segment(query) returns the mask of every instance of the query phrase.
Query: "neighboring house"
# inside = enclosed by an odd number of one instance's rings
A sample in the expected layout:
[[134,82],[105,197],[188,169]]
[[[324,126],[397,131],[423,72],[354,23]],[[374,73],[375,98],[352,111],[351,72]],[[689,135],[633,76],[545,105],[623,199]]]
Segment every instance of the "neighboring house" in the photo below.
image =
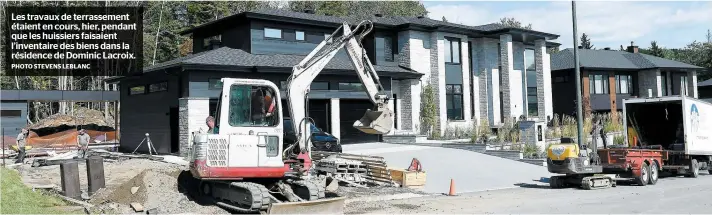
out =
[[[608,112],[622,109],[621,103],[622,99],[634,97],[649,97],[649,93],[654,97],[680,95],[681,92],[689,96],[697,98],[698,93],[696,85],[697,71],[703,68],[697,66],[644,54],[638,52],[638,47],[633,45],[628,47],[626,51],[616,51],[607,49],[601,50],[593,50],[583,49],[579,50],[580,67],[582,84],[583,99],[589,98],[591,110],[595,112]],[[552,80],[554,112],[558,114],[574,115],[576,104],[574,62],[573,49],[569,48],[553,54],[551,58],[552,66]]]
[[700,99],[712,99],[712,79],[708,79],[708,80],[700,82],[697,85],[698,91],[698,95]]
[[[374,30],[361,42],[379,75],[381,82],[393,99],[390,105],[395,111],[394,130],[413,131],[419,129],[422,86],[434,85],[439,116],[436,130],[443,134],[448,121],[455,125],[471,125],[472,121],[487,118],[492,126],[501,125],[504,120],[522,116],[543,118],[552,116],[551,94],[548,47],[559,45],[546,40],[557,39],[558,35],[492,24],[477,26],[468,26],[444,22],[422,17],[389,17],[373,14]],[[278,10],[257,10],[238,14],[208,23],[183,32],[193,37],[193,54],[146,68],[142,75],[113,79],[113,83],[120,82],[122,111],[122,148],[133,150],[148,132],[160,153],[183,151],[177,142],[185,143],[188,139],[179,135],[179,107],[183,107],[182,100],[201,97],[210,99],[210,110],[182,109],[213,113],[219,94],[218,79],[224,77],[267,79],[282,87],[296,64],[345,21],[356,26],[361,20]],[[310,91],[309,116],[315,119],[317,126],[347,142],[377,140],[380,136],[363,134],[352,127],[353,122],[359,119],[367,108],[373,108],[343,49],[315,80]],[[201,123],[204,119],[191,119]]]

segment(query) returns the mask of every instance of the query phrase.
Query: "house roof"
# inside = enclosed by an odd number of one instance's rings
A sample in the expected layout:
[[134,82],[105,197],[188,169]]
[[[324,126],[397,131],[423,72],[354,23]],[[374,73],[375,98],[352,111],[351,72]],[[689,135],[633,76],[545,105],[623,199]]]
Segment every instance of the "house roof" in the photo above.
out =
[[[217,49],[202,52],[175,59],[144,68],[143,73],[180,66],[187,67],[198,70],[203,69],[227,69],[246,70],[255,68],[268,69],[274,69],[286,72],[291,72],[291,68],[299,63],[306,56],[300,55],[270,54],[272,55],[252,54],[239,49],[235,49],[227,47],[222,47]],[[381,75],[404,78],[419,78],[423,74],[402,66],[394,66],[374,65],[374,69]],[[328,63],[324,69],[331,74],[343,72],[347,70],[355,70],[350,60],[337,56]],[[111,82],[121,80],[118,78],[110,81]]]
[[697,86],[699,87],[708,86],[712,86],[712,79],[708,79],[708,80],[700,82],[698,82]]
[[[579,59],[580,67],[595,69],[610,69],[635,70],[659,68],[674,69],[685,69],[698,70],[704,68],[680,62],[662,58],[640,53],[632,53],[624,51],[608,50],[601,50],[579,49]],[[574,61],[573,48],[567,48],[551,55],[551,71],[574,69]]]
[[[446,31],[449,29],[469,32],[474,34],[493,35],[510,32],[525,33],[545,38],[549,40],[558,38],[559,35],[537,31],[522,28],[510,27],[497,23],[475,26],[471,26],[441,21],[423,17],[390,16],[378,17],[374,16],[369,19],[377,26],[396,28],[404,28],[410,26],[416,26],[432,30],[437,30]],[[287,10],[265,9],[257,9],[236,14],[189,29],[180,32],[180,34],[189,34],[222,22],[229,22],[241,18],[266,19],[275,19],[284,22],[288,22],[316,24],[325,25],[332,27],[338,26],[344,22],[353,23],[358,23],[363,20],[360,18],[340,17],[297,12]]]

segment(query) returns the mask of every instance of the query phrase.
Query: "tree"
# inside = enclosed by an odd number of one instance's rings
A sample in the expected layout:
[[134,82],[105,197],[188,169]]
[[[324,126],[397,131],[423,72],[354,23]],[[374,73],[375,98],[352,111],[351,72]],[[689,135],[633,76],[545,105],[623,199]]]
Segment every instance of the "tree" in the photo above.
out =
[[438,117],[436,101],[435,100],[436,95],[433,86],[429,85],[424,87],[421,95],[421,111],[420,109],[421,121],[420,129],[421,134],[426,134],[432,137],[439,136],[439,132],[434,132],[433,130],[437,124]]
[[445,16],[442,16],[442,21],[444,22],[448,22],[448,21]]
[[592,44],[590,39],[586,33],[583,33],[581,37],[581,42],[580,47],[581,45],[582,49],[594,49],[594,46]]
[[626,49],[624,49],[624,48],[621,44],[620,47],[620,51],[626,51]]
[[651,46],[649,51],[650,53],[650,55],[658,57],[664,57],[663,49],[662,49],[658,46],[656,41],[651,41]]
[[530,30],[532,29],[532,25],[531,23],[526,25],[527,26],[523,26],[522,23],[514,18],[509,17],[505,17],[500,19],[500,24],[507,27],[518,28],[526,29]]

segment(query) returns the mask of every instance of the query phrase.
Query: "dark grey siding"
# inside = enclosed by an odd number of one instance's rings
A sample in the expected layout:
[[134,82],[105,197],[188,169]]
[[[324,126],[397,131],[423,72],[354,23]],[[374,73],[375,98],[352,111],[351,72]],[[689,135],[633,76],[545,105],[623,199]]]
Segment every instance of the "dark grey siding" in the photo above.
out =
[[6,136],[17,136],[20,129],[27,126],[27,116],[28,112],[27,107],[27,103],[24,101],[2,101],[0,108],[1,110],[5,110],[20,111],[20,116],[2,116],[0,120],[0,127],[2,127],[3,134]]
[[[181,86],[178,76],[172,75],[168,75],[162,72],[147,73],[140,79],[121,81],[121,106],[120,149],[123,151],[133,151],[141,142],[145,137],[148,132],[154,146],[159,153],[174,153],[178,150],[176,133],[178,129],[177,124],[177,116],[178,100]],[[162,82],[163,80],[168,82],[167,91],[158,92],[135,95],[129,95],[129,88],[141,85],[148,87],[149,84]],[[147,152],[146,142],[137,150],[141,152]]]
[[703,87],[698,87],[698,97],[701,99],[712,98],[712,86],[701,86]]
[[[288,25],[257,21],[253,21],[250,28],[251,53],[256,54],[291,54],[306,55],[310,52],[320,43],[325,39],[325,34],[331,34],[336,29],[322,28],[318,28],[295,25]],[[269,28],[280,29],[282,32],[282,39],[268,38],[264,37],[264,28]],[[301,31],[305,32],[305,41],[297,41],[295,35],[295,31]],[[339,53],[345,57],[345,53],[343,50]]]
[[[574,82],[575,78],[573,70],[564,70],[560,71],[552,71],[552,95],[553,113],[560,115],[571,115],[575,114],[576,108],[576,96],[575,92],[576,87]],[[562,81],[556,81],[558,77]]]
[[[189,74],[189,81],[188,86],[189,90],[188,97],[210,97],[214,98],[219,96],[221,90],[210,90],[208,84],[210,79],[217,79],[225,77],[236,78],[264,79],[269,80],[276,84],[279,88],[281,81],[286,81],[289,75],[288,73],[254,73],[232,72],[191,71]],[[338,91],[338,82],[354,82],[361,83],[357,76],[353,75],[319,75],[313,82],[329,82],[329,90],[314,90],[310,92],[310,98],[316,99],[339,98],[367,99],[366,94],[362,92]],[[381,77],[380,79],[383,86],[387,91],[391,91],[391,81],[390,77]]]

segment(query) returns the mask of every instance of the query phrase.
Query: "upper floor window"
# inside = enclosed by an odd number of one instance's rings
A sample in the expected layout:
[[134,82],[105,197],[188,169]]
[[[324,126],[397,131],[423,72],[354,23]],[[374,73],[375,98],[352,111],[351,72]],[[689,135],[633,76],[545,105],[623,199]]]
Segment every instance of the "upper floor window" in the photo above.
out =
[[392,62],[394,61],[393,57],[393,53],[391,49],[392,38],[388,37],[376,37],[375,39],[376,61],[385,61]]
[[304,41],[305,39],[305,32],[301,31],[296,31],[295,34],[295,39],[298,41]]
[[533,49],[525,49],[525,64],[526,68],[525,69],[529,71],[533,71],[536,70],[535,58],[535,54]]
[[445,62],[448,63],[459,64],[460,62],[460,40],[461,39],[445,37]]
[[281,39],[282,37],[282,30],[280,29],[268,28],[264,28],[264,37],[267,38],[274,38]]
[[603,75],[598,74],[594,75],[589,75],[590,93],[591,94],[609,94],[609,86],[608,75]]
[[632,80],[632,76],[630,75],[617,75],[615,76],[616,82],[616,90],[617,94],[632,94],[633,90]]

